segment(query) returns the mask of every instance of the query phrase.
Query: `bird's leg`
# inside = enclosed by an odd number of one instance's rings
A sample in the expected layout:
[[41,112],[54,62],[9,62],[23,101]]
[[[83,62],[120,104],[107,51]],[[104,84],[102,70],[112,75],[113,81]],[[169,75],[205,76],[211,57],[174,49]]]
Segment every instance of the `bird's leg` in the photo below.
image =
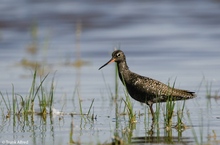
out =
[[152,121],[151,128],[148,132],[148,133],[151,137],[154,133],[154,122],[155,120],[154,115],[153,106],[152,108],[153,103],[149,103],[148,106],[149,106],[152,117]]
[[150,104],[149,105],[150,110],[152,117],[152,122],[156,121],[155,120],[155,119],[154,116],[155,118],[154,114],[153,107],[152,108],[153,104],[154,103]]

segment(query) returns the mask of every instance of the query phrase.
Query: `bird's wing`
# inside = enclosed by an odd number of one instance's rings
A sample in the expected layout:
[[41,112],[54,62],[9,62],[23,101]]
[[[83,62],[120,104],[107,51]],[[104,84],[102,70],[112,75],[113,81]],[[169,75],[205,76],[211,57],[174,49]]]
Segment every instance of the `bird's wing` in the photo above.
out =
[[159,81],[146,77],[138,75],[136,75],[137,77],[132,79],[132,84],[141,92],[147,92],[145,93],[149,95],[149,97],[154,98],[159,102],[163,102],[167,100],[169,96],[171,99],[172,100],[180,100],[194,98],[196,93],[185,90],[175,89],[174,86],[169,86]]

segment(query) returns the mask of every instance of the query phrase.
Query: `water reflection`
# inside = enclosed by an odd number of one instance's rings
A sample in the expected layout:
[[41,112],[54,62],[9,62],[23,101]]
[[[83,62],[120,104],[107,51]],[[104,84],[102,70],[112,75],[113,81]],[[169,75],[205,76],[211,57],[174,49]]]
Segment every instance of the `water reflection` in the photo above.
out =
[[[169,129],[165,128],[163,130],[157,129],[156,136],[154,132],[154,126],[152,122],[151,128],[147,133],[147,135],[146,136],[134,137],[132,138],[132,142],[133,144],[140,143],[156,143],[171,144],[180,143],[185,144],[189,144],[193,142],[194,142],[194,138],[187,137],[183,137],[182,135],[182,131],[178,131],[177,137],[175,133],[173,136],[173,129]],[[163,131],[163,134],[159,133],[162,131]]]
[[[3,121],[4,122],[0,129],[1,130],[4,132],[6,132],[3,130],[7,130],[10,132],[11,130],[7,127],[12,126],[13,126],[12,135],[8,136],[2,136],[2,141],[8,141],[9,143],[13,141],[17,143],[21,142],[26,143],[24,142],[28,142],[28,144],[45,144],[45,142],[49,137],[51,139],[51,143],[55,143],[55,135],[54,120],[54,116],[50,115],[48,115],[45,117],[44,117],[41,115],[33,115],[35,114],[30,115],[26,115],[16,114],[18,115],[13,115],[12,118],[8,118]],[[29,134],[29,138],[21,138],[16,135],[18,134],[25,135]]]
[[176,143],[180,144],[179,143],[187,145],[188,144],[190,144],[194,142],[194,138],[187,137],[171,136],[142,136],[138,137],[133,137],[132,140],[132,144],[150,143],[155,143],[159,144],[157,143],[168,144],[178,144]]
[[71,115],[71,119],[70,130],[70,136],[69,134],[70,138],[69,136],[69,142],[70,144],[74,144],[75,143],[73,139],[74,127],[73,115]]
[[158,144],[158,143],[165,144],[183,144],[187,145],[190,144],[195,143],[195,138],[193,137],[185,137],[182,135],[182,131],[178,131],[178,133],[174,133],[173,135],[173,129],[166,130],[168,129],[164,128],[162,129],[156,128],[155,130],[153,123],[154,125],[153,121],[149,130],[146,130],[146,136],[136,136],[135,137],[134,132],[137,128],[136,127],[136,123],[132,123],[129,121],[128,120],[128,125],[121,130],[120,129],[121,126],[118,123],[115,130],[117,133],[114,134],[114,139],[113,137],[112,143],[108,143],[111,144],[143,144],[147,143]]

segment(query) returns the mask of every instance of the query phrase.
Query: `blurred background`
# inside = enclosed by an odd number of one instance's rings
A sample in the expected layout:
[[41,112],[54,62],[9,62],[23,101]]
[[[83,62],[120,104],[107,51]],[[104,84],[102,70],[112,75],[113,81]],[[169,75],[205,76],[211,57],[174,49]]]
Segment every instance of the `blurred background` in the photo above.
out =
[[[133,71],[139,74],[153,78],[166,83],[170,80],[172,82],[176,80],[176,87],[193,91],[196,91],[199,100],[205,101],[207,90],[200,85],[211,81],[213,94],[218,96],[220,80],[219,76],[220,70],[220,1],[216,0],[169,0],[165,1],[159,0],[154,1],[146,0],[119,0],[106,1],[100,0],[61,0],[1,0],[0,5],[0,66],[1,70],[0,81],[0,91],[4,93],[7,92],[11,93],[13,83],[16,94],[26,95],[29,90],[34,69],[38,68],[38,76],[45,76],[48,72],[51,79],[55,74],[56,89],[55,102],[55,107],[59,109],[63,107],[59,103],[65,98],[66,104],[64,108],[65,112],[78,111],[77,108],[72,110],[72,103],[68,104],[68,99],[72,98],[74,89],[76,85],[80,85],[80,91],[82,99],[87,100],[95,98],[95,103],[100,101],[100,96],[104,97],[109,95],[105,82],[114,90],[114,65],[110,65],[98,72],[98,68],[109,60],[112,52],[115,48],[123,50],[127,57],[128,66]],[[100,106],[96,111],[99,116],[103,116],[103,111]],[[89,101],[87,106],[91,105]]]
[[[135,71],[166,82],[168,78],[174,76],[189,77],[193,77],[196,82],[204,75],[213,79],[220,80],[214,76],[219,73],[220,37],[220,8],[220,2],[207,0],[200,1],[196,0],[190,1],[147,1],[143,0],[135,1],[108,1],[92,0],[88,1],[54,0],[40,1],[28,0],[21,0],[19,3],[13,0],[2,0],[0,8],[0,65],[2,69],[0,86],[1,90],[7,90],[11,88],[11,83],[18,84],[18,87],[22,87],[20,80],[21,76],[31,75],[30,70],[35,68],[35,64],[42,69],[39,73],[52,72],[57,71],[57,74],[62,74],[62,71],[66,69],[72,71],[68,65],[79,66],[85,66],[90,72],[89,76],[100,77],[101,73],[96,70],[109,59],[114,48],[122,49],[127,55],[129,66]],[[164,69],[169,72],[164,79],[163,72]],[[66,75],[69,81],[68,71],[65,71]],[[195,78],[198,74],[200,78]],[[66,76],[62,75],[62,78]]]

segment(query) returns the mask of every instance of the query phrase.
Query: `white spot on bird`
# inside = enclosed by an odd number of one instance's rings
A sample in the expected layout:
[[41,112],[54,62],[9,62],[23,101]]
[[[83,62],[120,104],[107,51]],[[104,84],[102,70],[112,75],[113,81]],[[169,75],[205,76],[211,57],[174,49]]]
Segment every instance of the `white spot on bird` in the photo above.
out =
[[134,85],[135,85],[140,81],[138,80],[136,81],[135,81]]

